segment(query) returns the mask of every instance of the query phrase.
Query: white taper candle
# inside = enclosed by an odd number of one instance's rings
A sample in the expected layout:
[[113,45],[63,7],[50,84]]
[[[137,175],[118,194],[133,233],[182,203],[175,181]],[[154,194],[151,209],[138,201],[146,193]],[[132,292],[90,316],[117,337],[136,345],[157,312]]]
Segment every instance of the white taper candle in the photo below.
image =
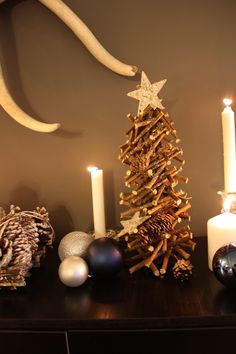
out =
[[104,196],[103,177],[103,170],[96,167],[89,167],[88,170],[91,174],[92,194],[93,212],[94,230],[95,238],[97,238],[104,237],[106,234],[105,217]]
[[236,164],[235,141],[235,130],[234,113],[230,106],[232,102],[230,99],[225,99],[223,100],[225,107],[221,115],[222,117],[223,141],[223,146],[224,168],[224,188],[225,192],[236,192]]

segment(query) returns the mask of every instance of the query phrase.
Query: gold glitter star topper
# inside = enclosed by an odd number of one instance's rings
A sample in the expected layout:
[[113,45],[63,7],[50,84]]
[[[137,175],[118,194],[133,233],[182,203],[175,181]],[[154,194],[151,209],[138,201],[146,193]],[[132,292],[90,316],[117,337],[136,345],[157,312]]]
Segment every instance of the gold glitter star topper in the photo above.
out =
[[155,108],[164,109],[162,103],[162,99],[158,98],[158,94],[166,82],[167,80],[165,79],[155,83],[151,84],[145,73],[142,70],[141,79],[141,84],[139,88],[138,89],[128,93],[128,96],[136,99],[139,100],[139,104],[138,111],[140,113],[142,113],[149,104],[154,110]]

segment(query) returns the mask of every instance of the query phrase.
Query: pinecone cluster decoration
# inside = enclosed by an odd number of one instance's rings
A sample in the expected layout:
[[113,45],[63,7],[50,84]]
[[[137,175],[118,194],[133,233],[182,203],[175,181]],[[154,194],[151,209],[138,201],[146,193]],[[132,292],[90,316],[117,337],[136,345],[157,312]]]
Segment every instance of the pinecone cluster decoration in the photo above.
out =
[[128,167],[125,176],[125,185],[129,190],[120,194],[120,204],[126,206],[126,210],[121,213],[121,223],[123,228],[116,237],[125,239],[127,246],[126,252],[131,263],[129,270],[131,274],[145,266],[151,269],[154,275],[163,278],[167,272],[168,266],[172,264],[172,274],[174,278],[182,280],[188,279],[192,272],[193,267],[190,261],[190,252],[194,250],[195,244],[189,225],[190,218],[189,211],[191,207],[190,198],[180,187],[180,183],[188,183],[188,178],[181,174],[185,162],[182,149],[178,147],[179,139],[173,122],[168,114],[164,112],[160,99],[156,96],[166,80],[151,85],[145,74],[142,73],[141,87],[127,95],[140,100],[139,111],[135,118],[131,114],[127,115],[132,126],[126,131],[126,141],[120,148],[119,160]]
[[41,259],[46,254],[47,247],[51,247],[55,238],[55,233],[50,223],[47,211],[44,207],[38,207],[33,211],[23,211],[17,206],[12,205],[8,214],[1,208],[0,231],[0,287],[8,287],[12,289],[15,289],[26,285],[25,278],[31,274],[29,272],[32,267],[39,267]]

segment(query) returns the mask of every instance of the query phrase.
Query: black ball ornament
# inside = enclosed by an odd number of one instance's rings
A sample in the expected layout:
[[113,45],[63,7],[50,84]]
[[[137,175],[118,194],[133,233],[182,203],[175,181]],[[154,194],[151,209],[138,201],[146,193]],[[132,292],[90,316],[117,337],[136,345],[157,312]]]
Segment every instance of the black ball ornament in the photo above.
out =
[[111,238],[103,237],[94,240],[89,246],[87,250],[87,255],[86,260],[89,266],[90,271],[90,275],[95,278],[107,278],[115,275],[122,269],[124,261],[123,253],[117,241]]
[[227,287],[234,288],[236,288],[236,244],[234,243],[230,243],[225,245],[218,249],[214,255],[213,259],[212,264],[213,271],[216,277],[221,283]]

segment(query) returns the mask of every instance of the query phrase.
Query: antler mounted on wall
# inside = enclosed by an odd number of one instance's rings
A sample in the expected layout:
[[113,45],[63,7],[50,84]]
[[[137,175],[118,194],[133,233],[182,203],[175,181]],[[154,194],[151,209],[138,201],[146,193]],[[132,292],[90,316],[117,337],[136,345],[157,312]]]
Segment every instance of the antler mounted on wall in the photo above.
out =
[[[36,0],[45,6],[64,22],[82,42],[96,59],[111,70],[121,75],[128,76],[134,76],[138,70],[136,66],[124,64],[113,56],[104,48],[85,24],[62,0]],[[15,103],[8,90],[5,81],[1,65],[0,63],[0,104],[7,113],[19,123],[28,128],[40,132],[52,132],[56,130],[60,127],[60,123],[49,124],[40,122],[26,113]],[[0,4],[8,1],[10,0],[0,0]]]

